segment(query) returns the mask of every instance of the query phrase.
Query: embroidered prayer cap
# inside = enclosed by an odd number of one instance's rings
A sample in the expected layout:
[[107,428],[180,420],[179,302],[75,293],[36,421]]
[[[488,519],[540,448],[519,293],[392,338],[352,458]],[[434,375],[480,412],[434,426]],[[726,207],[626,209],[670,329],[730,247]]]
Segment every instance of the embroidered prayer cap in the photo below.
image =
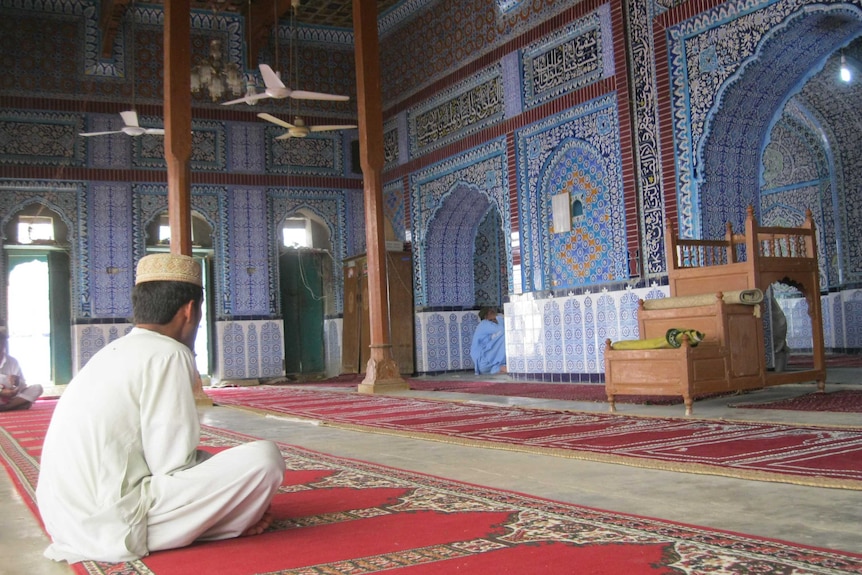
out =
[[202,277],[200,264],[190,256],[167,253],[146,255],[138,262],[136,274],[136,285],[146,282],[157,281],[174,281],[191,283],[202,287]]

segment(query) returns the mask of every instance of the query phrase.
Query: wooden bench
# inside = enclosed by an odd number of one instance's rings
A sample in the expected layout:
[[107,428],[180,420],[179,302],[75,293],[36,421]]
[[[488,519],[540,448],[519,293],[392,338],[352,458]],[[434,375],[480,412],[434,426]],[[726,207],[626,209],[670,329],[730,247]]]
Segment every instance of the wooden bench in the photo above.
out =
[[714,240],[681,239],[675,234],[669,221],[665,234],[669,286],[672,298],[751,289],[765,290],[776,281],[798,288],[807,301],[812,333],[813,369],[771,372],[766,369],[766,353],[762,320],[753,314],[751,306],[725,303],[719,298],[705,306],[658,310],[645,310],[641,301],[638,320],[641,339],[663,336],[668,328],[695,329],[706,333],[707,339],[697,347],[684,346],[678,349],[638,350],[612,350],[610,340],[605,343],[605,381],[611,411],[615,411],[614,396],[620,394],[659,395],[682,395],[686,405],[686,415],[691,414],[691,401],[694,396],[713,392],[741,390],[790,383],[816,381],[819,392],[825,389],[826,369],[815,230],[811,212],[807,212],[804,224],[799,228],[759,226],[749,205],[743,234],[735,234],[728,222],[724,239]]

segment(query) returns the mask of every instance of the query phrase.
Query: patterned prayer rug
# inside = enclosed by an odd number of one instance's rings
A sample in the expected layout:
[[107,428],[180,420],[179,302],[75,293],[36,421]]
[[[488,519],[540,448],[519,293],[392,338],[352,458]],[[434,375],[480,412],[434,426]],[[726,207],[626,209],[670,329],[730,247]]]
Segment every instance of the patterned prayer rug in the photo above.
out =
[[[287,466],[284,482],[273,502],[274,523],[263,535],[193,545],[186,548],[155,553],[141,560],[118,564],[87,562],[74,565],[76,573],[95,575],[186,575],[190,573],[216,573],[220,575],[360,575],[376,573],[423,575],[459,573],[503,573],[557,575],[576,573],[605,575],[747,573],[762,575],[816,575],[862,574],[862,555],[826,550],[653,519],[605,511],[447,480],[280,444]],[[31,509],[41,442],[55,402],[42,402],[28,412],[0,414],[0,457]],[[246,436],[206,426],[202,438],[203,447],[217,452],[251,439]]]
[[743,408],[790,410],[801,411],[818,411],[852,413],[862,413],[862,390],[841,390],[822,393],[815,392],[793,398],[770,402],[760,403],[750,403],[730,404],[730,407]]
[[[827,368],[858,368],[862,367],[862,354],[826,354],[825,361]],[[813,355],[797,354],[791,355],[788,359],[788,366],[795,368],[813,368]]]
[[260,387],[211,389],[207,392],[216,403],[310,419],[335,427],[490,448],[521,451],[633,466],[834,488],[862,489],[862,428],[835,428],[680,418],[639,417],[615,414],[527,409],[343,392],[331,392],[279,387]]
[[[504,381],[431,380],[427,379],[408,378],[410,389],[424,391],[434,391],[503,396],[570,401],[599,402],[607,403],[607,394],[604,384],[559,383],[544,383]],[[310,389],[327,387],[354,388],[365,379],[363,375],[342,376],[325,380],[302,383],[279,381],[276,384],[293,384],[300,388]],[[661,396],[619,395],[616,399],[617,403],[623,403],[649,405],[674,405],[683,403],[682,396]],[[695,398],[700,400],[703,395]]]

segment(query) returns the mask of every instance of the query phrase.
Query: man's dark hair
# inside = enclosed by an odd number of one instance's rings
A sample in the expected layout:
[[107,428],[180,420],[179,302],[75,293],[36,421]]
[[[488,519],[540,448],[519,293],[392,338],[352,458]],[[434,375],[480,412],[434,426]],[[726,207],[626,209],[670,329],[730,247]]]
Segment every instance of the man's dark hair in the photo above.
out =
[[181,307],[191,301],[198,305],[203,297],[203,291],[201,287],[187,282],[165,281],[151,281],[136,285],[132,291],[132,301],[134,320],[134,324],[151,324],[164,325],[169,323]]

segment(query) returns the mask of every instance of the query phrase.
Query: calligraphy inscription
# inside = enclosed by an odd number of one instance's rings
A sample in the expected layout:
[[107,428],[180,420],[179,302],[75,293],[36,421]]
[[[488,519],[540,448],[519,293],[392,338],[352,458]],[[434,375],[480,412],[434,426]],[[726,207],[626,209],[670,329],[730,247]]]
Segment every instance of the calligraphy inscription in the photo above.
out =
[[597,25],[576,36],[539,46],[531,50],[525,51],[524,58],[525,90],[525,105],[532,107],[572,89],[589,83],[599,78],[602,72],[601,30]]
[[494,120],[503,116],[503,99],[502,80],[498,74],[488,80],[452,98],[433,108],[415,115],[415,124],[416,144],[419,149],[426,149],[437,144],[441,144],[465,133],[472,128],[477,129]]

